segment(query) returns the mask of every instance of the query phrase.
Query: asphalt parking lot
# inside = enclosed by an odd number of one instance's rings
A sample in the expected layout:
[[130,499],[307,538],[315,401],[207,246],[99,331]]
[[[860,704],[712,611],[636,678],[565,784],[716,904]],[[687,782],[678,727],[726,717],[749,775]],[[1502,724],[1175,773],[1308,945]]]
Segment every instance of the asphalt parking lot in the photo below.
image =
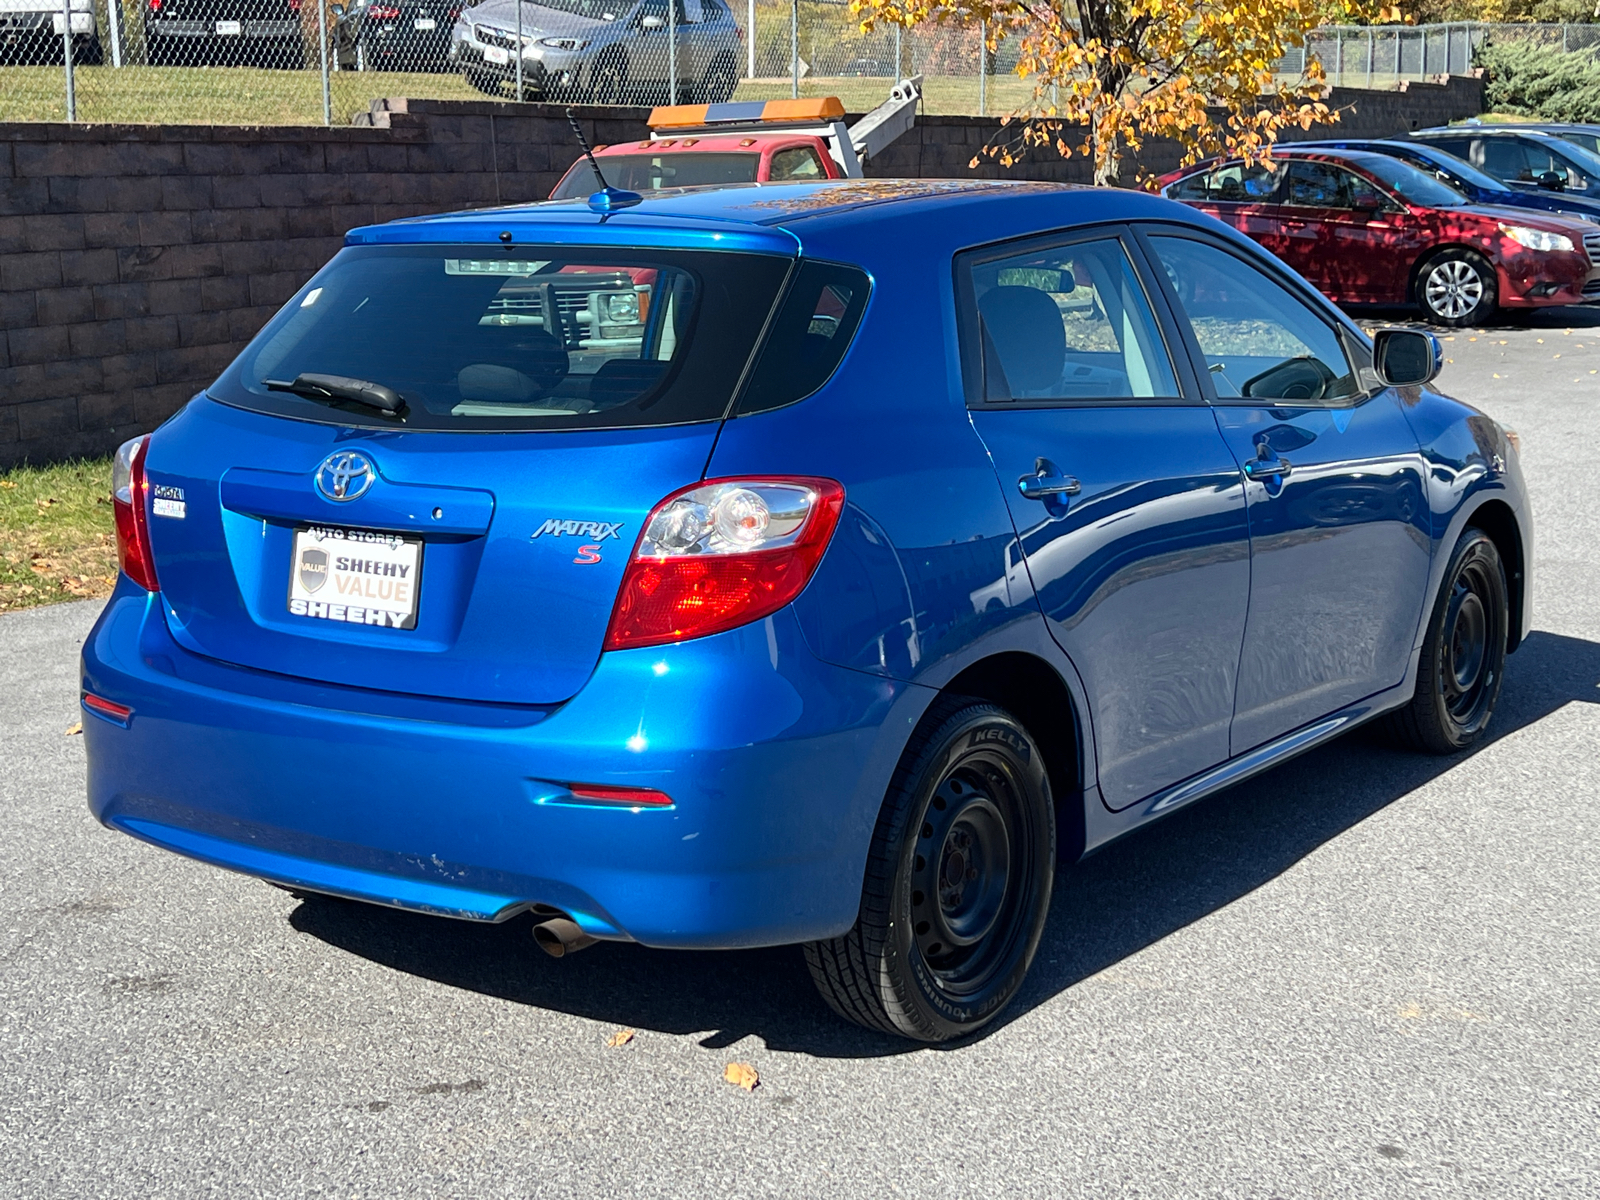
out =
[[[747,1195],[751,1196],[1574,1197],[1600,1195],[1600,453],[1600,315],[1568,310],[1452,337],[1441,385],[1520,432],[1537,514],[1534,634],[1510,661],[1493,743],[1459,760],[1414,758],[1359,732],[1113,846],[1060,878],[1050,926],[1026,993],[988,1037],[951,1049],[918,1048],[837,1023],[813,992],[798,949],[683,955],[608,944],[561,962],[538,953],[524,923],[489,929],[287,893],[146,847],[98,826],[85,811],[82,739],[64,734],[76,718],[76,652],[98,605],[81,603],[0,616],[0,1194],[22,1197]],[[749,1094],[722,1079],[729,1062],[752,1063],[762,1082]]]

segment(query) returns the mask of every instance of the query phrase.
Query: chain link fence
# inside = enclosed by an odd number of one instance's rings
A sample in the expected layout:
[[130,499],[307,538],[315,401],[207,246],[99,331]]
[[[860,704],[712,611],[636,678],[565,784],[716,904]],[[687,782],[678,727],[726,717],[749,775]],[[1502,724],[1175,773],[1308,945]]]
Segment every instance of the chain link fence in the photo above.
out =
[[[880,104],[895,78],[921,74],[926,113],[999,114],[1030,104],[1034,83],[1017,76],[1018,38],[1008,38],[988,52],[979,29],[936,26],[911,32],[888,26],[866,34],[841,0],[439,0],[0,0],[0,121],[76,121],[214,124],[345,124],[387,95],[440,99],[506,98],[601,103],[707,102],[837,94],[851,112]],[[1475,50],[1487,37],[1529,39],[1575,51],[1600,46],[1600,25],[1452,25],[1325,28],[1276,66],[1285,77],[1297,77],[1309,56],[1317,57],[1335,86],[1376,87],[1468,70]]]

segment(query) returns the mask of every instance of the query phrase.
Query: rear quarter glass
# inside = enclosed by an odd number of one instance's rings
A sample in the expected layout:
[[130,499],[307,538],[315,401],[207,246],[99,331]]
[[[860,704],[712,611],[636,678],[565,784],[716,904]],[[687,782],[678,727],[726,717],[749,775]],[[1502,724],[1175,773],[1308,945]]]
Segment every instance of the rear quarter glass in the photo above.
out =
[[741,416],[773,409],[798,401],[820,389],[836,371],[856,333],[872,287],[869,277],[857,267],[820,261],[801,262],[763,346],[751,379],[738,404]]
[[[791,258],[764,254],[604,248],[407,245],[346,247],[280,311],[208,391],[213,398],[228,405],[286,417],[344,425],[456,431],[560,430],[672,425],[719,419],[725,414],[789,271]],[[342,376],[390,387],[406,405],[399,418],[352,402],[314,399],[266,386],[292,384],[301,374]]]

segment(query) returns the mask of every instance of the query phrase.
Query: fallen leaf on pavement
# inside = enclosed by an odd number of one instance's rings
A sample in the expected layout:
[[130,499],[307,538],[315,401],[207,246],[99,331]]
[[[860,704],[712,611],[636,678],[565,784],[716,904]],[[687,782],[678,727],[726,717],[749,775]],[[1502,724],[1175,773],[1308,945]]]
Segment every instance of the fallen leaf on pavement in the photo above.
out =
[[79,720],[65,730],[64,736],[70,736],[82,734],[83,726],[82,721]]
[[724,1080],[748,1091],[753,1091],[759,1083],[759,1075],[751,1065],[744,1063],[731,1063],[726,1066],[724,1073]]
[[613,1048],[626,1045],[634,1039],[635,1031],[631,1029],[620,1029],[607,1036],[606,1045]]

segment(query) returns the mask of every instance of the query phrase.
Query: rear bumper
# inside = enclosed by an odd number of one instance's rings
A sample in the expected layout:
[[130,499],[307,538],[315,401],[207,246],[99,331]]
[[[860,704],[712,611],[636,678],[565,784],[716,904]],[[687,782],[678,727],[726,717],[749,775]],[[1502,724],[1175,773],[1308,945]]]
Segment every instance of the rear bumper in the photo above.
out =
[[297,20],[241,20],[235,23],[240,27],[237,32],[223,34],[218,31],[218,21],[170,18],[147,21],[147,35],[171,38],[219,38],[228,40],[299,39],[302,28]]
[[[855,921],[871,829],[903,742],[931,692],[821,663],[809,653],[788,611],[741,630],[677,646],[604,655],[584,691],[554,710],[462,705],[323,686],[218,664],[185,651],[171,640],[158,605],[124,579],[83,648],[83,687],[135,710],[125,725],[84,709],[91,810],[104,824],[179,853],[281,883],[419,911],[493,922],[540,903],[562,909],[591,935],[661,946],[709,948],[778,944],[836,935]],[[674,798],[672,808],[640,810],[564,803],[563,781],[657,788]]]
[[[54,11],[16,12],[0,12],[0,36],[23,34],[52,35],[59,37],[62,31],[63,17],[59,7]],[[95,15],[90,12],[72,11],[70,15],[70,30],[75,35],[87,36],[96,33]]]

